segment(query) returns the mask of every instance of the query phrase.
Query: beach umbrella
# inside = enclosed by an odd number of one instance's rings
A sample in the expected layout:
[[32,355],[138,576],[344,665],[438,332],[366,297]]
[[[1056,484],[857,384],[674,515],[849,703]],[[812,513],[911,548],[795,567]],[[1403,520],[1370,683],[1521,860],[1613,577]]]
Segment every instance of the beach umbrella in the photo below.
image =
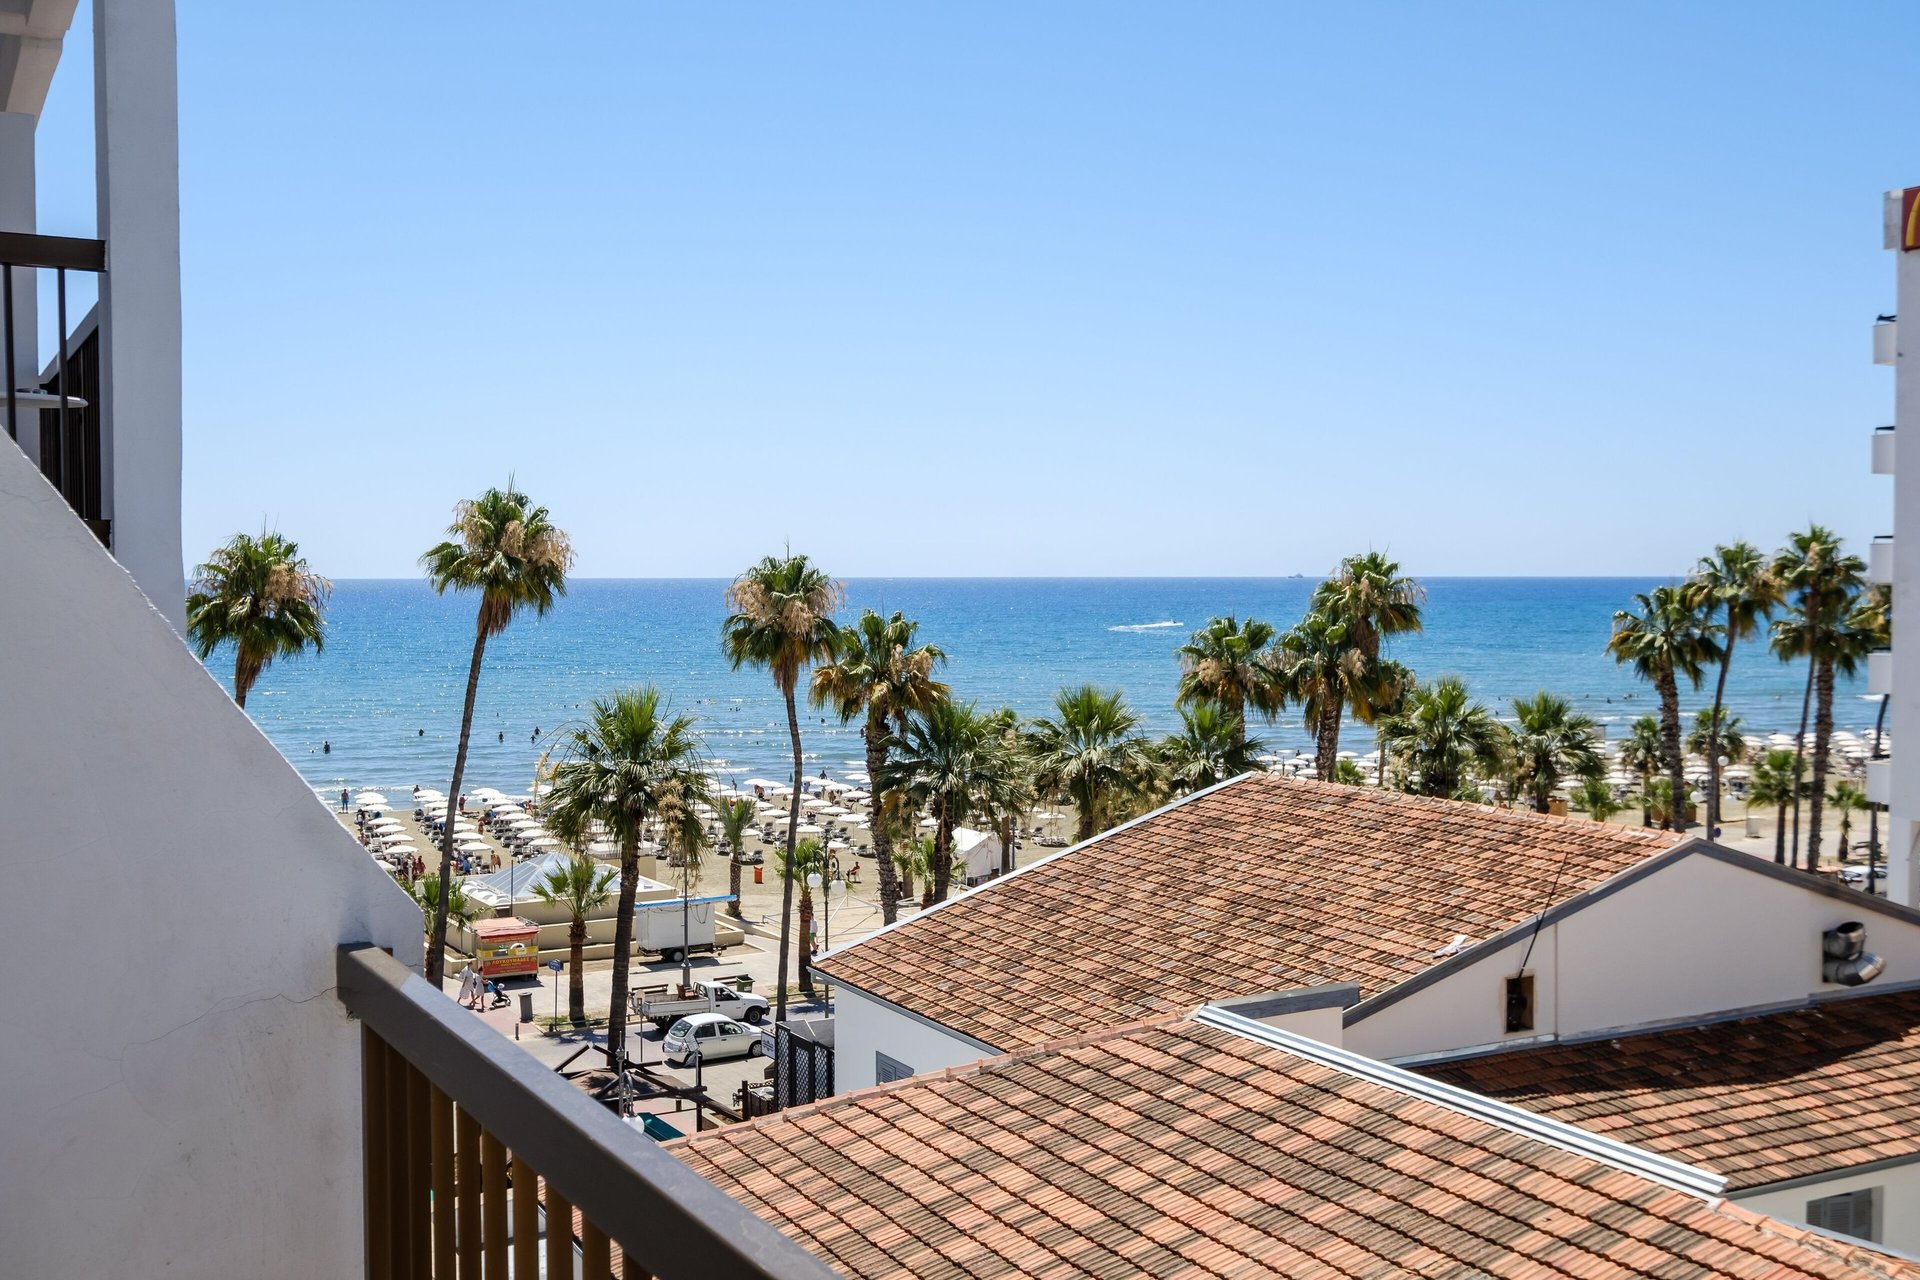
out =
[[561,843],[558,838],[548,835],[543,835],[528,841],[529,847],[542,848],[558,848]]
[[355,798],[356,807],[387,807],[389,802],[385,794],[370,790],[359,793]]
[[796,828],[797,833],[801,835],[818,835],[823,834],[823,829],[817,825],[804,823]]

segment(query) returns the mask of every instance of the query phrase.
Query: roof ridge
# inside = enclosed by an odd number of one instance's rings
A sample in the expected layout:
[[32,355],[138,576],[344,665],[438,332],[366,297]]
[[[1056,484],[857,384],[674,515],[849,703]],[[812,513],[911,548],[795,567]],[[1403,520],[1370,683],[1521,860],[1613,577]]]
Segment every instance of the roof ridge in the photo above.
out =
[[1329,792],[1339,791],[1354,792],[1370,798],[1377,797],[1396,804],[1435,811],[1468,808],[1525,823],[1575,827],[1609,838],[1656,845],[1663,848],[1676,846],[1685,840],[1695,838],[1682,833],[1670,833],[1657,829],[1645,830],[1565,815],[1557,815],[1508,806],[1422,795],[1380,787],[1354,787],[1350,784],[1294,777],[1268,770],[1252,774],[1282,784]]
[[1527,1138],[1545,1143],[1711,1201],[1720,1199],[1728,1181],[1720,1175],[1443,1082],[1213,1006],[1204,1006],[1191,1015],[1195,1022],[1276,1048],[1343,1073],[1484,1121]]

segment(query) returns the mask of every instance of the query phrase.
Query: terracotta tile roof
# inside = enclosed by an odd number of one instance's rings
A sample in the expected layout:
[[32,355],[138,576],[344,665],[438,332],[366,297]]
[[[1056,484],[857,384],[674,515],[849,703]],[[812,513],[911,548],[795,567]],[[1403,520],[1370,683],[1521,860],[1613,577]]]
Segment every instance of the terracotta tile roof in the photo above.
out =
[[1329,982],[1356,981],[1368,997],[1428,968],[1457,934],[1477,943],[1676,844],[1674,835],[1353,787],[1297,781],[1255,774],[1162,811],[823,958],[818,970],[1002,1050],[1039,1044],[1084,1030],[1169,1016],[1210,1000]]
[[1420,1275],[1504,1277],[1920,1277],[1919,1269],[1863,1247],[1838,1242],[1606,1162],[1320,1059],[1326,1055],[1191,1019],[1106,1032],[868,1090],[665,1145],[681,1159],[850,1277],[1325,1277]]
[[1920,990],[1835,999],[1806,1009],[1676,1030],[1514,1051],[1418,1067],[1422,1073],[1723,1174],[1736,1191],[1882,1160],[1920,1155]]

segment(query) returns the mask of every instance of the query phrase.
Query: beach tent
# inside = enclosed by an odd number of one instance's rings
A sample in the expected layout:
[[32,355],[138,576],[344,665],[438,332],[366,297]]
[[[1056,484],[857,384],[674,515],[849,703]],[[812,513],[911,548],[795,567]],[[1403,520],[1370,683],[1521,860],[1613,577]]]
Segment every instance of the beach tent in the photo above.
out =
[[964,877],[969,884],[978,883],[998,873],[1001,863],[1002,844],[994,833],[959,827],[953,830],[953,847],[956,859],[965,861]]

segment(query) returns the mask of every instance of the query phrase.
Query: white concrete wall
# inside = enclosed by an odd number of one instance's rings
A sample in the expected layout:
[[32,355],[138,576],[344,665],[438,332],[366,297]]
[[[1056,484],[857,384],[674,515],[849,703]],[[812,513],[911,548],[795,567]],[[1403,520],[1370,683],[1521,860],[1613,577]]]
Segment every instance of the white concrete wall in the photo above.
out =
[[1920,250],[1900,252],[1900,195],[1896,191],[1888,196],[1889,246],[1895,252],[1896,270],[1895,310],[1899,313],[1893,420],[1897,437],[1908,436],[1906,448],[1897,447],[1891,523],[1886,530],[1895,534],[1892,641],[1895,675],[1887,722],[1892,741],[1890,812],[1883,838],[1888,860],[1888,897],[1910,905],[1920,905],[1920,866],[1915,865],[1920,835],[1920,736],[1902,748],[1902,735],[1920,735]]
[[371,939],[417,965],[422,947],[420,915],[186,650],[176,635],[18,449],[0,439],[0,652],[8,655],[0,695],[0,875],[29,890],[6,930],[16,956],[61,956],[60,963],[16,967],[0,994],[0,1276],[348,1276],[362,1268],[359,1033],[333,995],[336,943]]
[[1344,1010],[1336,1005],[1323,1008],[1303,1010],[1253,1020],[1272,1026],[1336,1047],[1342,1047],[1344,1042]]
[[1734,1010],[1780,1005],[1847,990],[1821,980],[1821,932],[1853,918],[1866,923],[1868,949],[1888,961],[1877,987],[1920,980],[1920,927],[1720,859],[1694,853],[1543,929],[1525,968],[1536,976],[1534,1032],[1507,1034],[1504,1030],[1504,979],[1519,971],[1525,938],[1347,1027],[1345,1047],[1377,1057],[1397,1058],[1479,1046],[1674,1022]]
[[909,1065],[917,1074],[970,1063],[991,1055],[969,1042],[945,1034],[844,986],[835,986],[833,996],[835,1015],[835,1086],[840,1093],[875,1085],[876,1050]]
[[100,284],[103,499],[109,506],[114,554],[177,631],[184,633],[184,569],[181,538],[182,366],[176,45],[173,0],[93,0],[98,236],[108,242],[109,269]]
[[1728,1197],[1746,1208],[1795,1222],[1805,1222],[1809,1202],[1823,1197],[1872,1187],[1882,1188],[1880,1232],[1875,1242],[1910,1253],[1920,1253],[1920,1164],[1906,1164],[1863,1175],[1848,1176],[1782,1191],[1763,1191]]

